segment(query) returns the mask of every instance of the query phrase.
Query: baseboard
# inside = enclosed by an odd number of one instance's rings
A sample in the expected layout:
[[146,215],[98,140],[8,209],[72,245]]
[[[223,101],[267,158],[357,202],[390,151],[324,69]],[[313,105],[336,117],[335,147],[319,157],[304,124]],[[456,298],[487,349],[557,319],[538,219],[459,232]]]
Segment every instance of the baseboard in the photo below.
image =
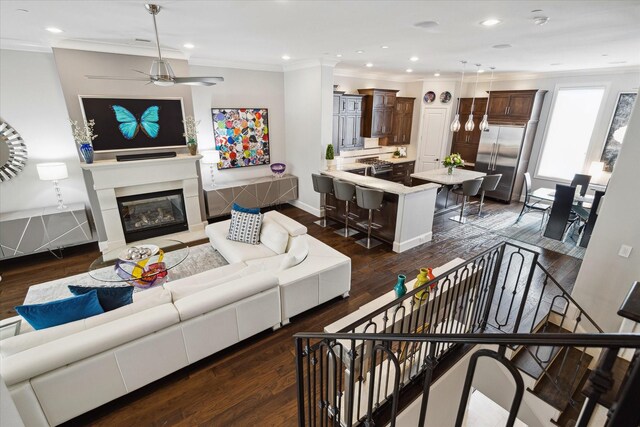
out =
[[429,232],[413,238],[402,242],[398,242],[394,241],[393,244],[393,251],[399,253],[406,251],[420,245],[428,242],[432,240],[432,233],[430,230]]
[[293,200],[288,202],[288,203],[309,213],[317,217],[321,217],[321,210],[298,200]]

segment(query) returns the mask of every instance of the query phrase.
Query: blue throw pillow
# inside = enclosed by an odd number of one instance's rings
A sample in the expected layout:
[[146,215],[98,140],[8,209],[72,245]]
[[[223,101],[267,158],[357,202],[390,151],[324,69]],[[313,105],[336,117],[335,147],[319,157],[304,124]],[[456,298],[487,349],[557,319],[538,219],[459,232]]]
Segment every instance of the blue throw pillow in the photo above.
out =
[[63,299],[40,304],[16,306],[15,309],[34,329],[39,330],[71,322],[104,313],[104,311],[99,302],[96,291],[92,291],[82,295]]
[[243,207],[233,202],[232,209],[233,210],[245,213],[254,214],[259,214],[260,212],[260,208],[249,208]]
[[100,304],[105,312],[113,310],[132,303],[133,286],[105,287],[86,287],[69,285],[68,288],[73,295],[82,295],[95,290]]

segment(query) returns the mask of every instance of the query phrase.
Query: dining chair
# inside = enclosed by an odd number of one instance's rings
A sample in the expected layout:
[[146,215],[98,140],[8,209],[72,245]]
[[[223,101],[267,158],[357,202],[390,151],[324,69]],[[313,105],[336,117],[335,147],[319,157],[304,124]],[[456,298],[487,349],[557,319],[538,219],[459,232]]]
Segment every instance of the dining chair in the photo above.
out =
[[541,224],[541,229],[546,215],[550,207],[550,205],[539,200],[533,201],[531,196],[532,191],[531,178],[529,173],[525,171],[524,176],[524,190],[525,198],[522,209],[516,221],[517,224],[523,215],[530,212],[542,212],[543,216]]
[[571,186],[556,184],[556,188],[554,202],[550,210],[547,223],[543,235],[556,240],[564,241],[566,237],[568,229],[573,225],[575,221],[570,221],[576,188]]
[[[600,191],[596,191],[594,197],[591,207],[588,211],[588,214],[585,219],[586,223],[582,229],[581,236],[579,242],[579,246],[586,248],[589,242],[599,213],[600,207],[603,201],[603,197],[606,192]],[[584,218],[584,214],[578,213],[578,215]],[[580,211],[580,208],[577,208],[578,212]],[[582,207],[581,208],[586,210],[586,208]]]
[[463,181],[461,187],[451,190],[454,194],[463,196],[461,211],[459,216],[449,218],[454,221],[458,222],[462,224],[466,223],[466,219],[464,215],[466,202],[469,197],[477,195],[479,191],[482,184],[482,178],[474,179]]
[[570,186],[575,187],[579,185],[581,186],[580,193],[578,194],[582,197],[584,197],[588,189],[591,180],[591,176],[590,175],[580,174],[575,174],[571,182]]
[[[487,175],[482,178],[482,183],[480,188],[481,194],[480,204],[479,205],[478,216],[483,217],[482,211],[484,200],[485,195],[486,191],[495,191],[502,177],[502,174],[495,174],[493,175]],[[486,216],[487,214],[483,215]]]

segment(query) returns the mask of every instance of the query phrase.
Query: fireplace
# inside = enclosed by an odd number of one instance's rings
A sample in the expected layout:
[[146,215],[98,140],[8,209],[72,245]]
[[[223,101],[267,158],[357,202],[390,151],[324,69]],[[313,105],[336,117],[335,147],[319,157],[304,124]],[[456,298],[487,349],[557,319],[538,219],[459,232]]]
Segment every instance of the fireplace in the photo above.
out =
[[117,197],[117,203],[125,239],[127,243],[188,230],[184,198],[182,190],[172,190],[122,197]]

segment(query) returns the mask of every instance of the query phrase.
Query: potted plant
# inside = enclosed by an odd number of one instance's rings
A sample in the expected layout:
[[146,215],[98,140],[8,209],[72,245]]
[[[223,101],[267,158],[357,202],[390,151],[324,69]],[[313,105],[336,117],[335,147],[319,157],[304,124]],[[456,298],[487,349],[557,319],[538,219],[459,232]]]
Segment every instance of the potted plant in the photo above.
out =
[[393,158],[400,158],[401,156],[401,154],[399,148],[395,148],[397,149],[393,152]]
[[196,155],[198,146],[197,141],[197,125],[201,122],[195,120],[194,116],[187,116],[183,123],[185,127],[185,133],[182,135],[187,138],[187,145],[190,155]]
[[327,167],[331,167],[335,165],[334,152],[334,148],[332,144],[328,144],[326,149],[326,153],[325,158],[327,162]]
[[447,156],[446,156],[442,163],[448,169],[447,174],[452,175],[456,167],[464,166],[464,161],[459,153],[453,153]]
[[87,122],[85,120],[80,126],[77,121],[70,120],[74,141],[78,144],[80,153],[87,164],[93,163],[94,157],[94,151],[92,146],[92,142],[98,135],[93,133],[93,128],[95,124],[94,120],[92,119]]

